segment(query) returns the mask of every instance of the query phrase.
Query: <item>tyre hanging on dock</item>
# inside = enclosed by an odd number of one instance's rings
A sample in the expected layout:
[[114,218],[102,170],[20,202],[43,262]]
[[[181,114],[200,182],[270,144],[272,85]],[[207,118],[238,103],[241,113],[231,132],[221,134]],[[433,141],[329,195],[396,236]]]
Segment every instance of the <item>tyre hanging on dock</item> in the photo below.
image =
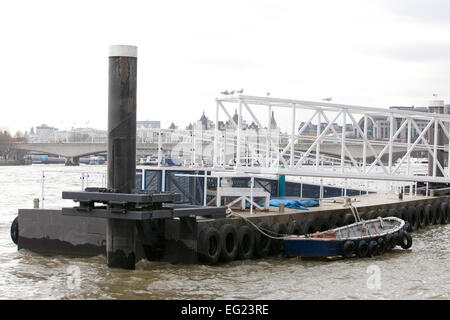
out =
[[[258,230],[256,230],[255,235],[255,253],[257,257],[262,258],[266,257],[269,255],[271,246],[272,239],[263,234]],[[260,222],[257,227],[263,231],[263,232],[268,233],[270,229],[268,225],[264,222]]]
[[311,234],[318,230],[316,230],[316,228],[311,221],[307,220],[305,221],[303,221],[301,228],[302,231],[301,232],[302,235],[309,234]]
[[293,220],[288,224],[287,231],[288,235],[301,235],[302,233],[301,227],[300,223],[295,220]]
[[371,240],[373,241],[370,241],[369,245],[369,249],[368,253],[370,257],[371,257],[375,256],[378,252],[378,244],[375,240]]
[[379,237],[381,238],[378,238],[377,242],[378,246],[378,255],[383,255],[386,251],[386,243],[383,237]]
[[406,206],[402,206],[399,211],[399,218],[405,221],[405,222],[408,221],[408,211]]
[[366,257],[369,253],[369,246],[365,240],[361,240],[358,245],[357,249],[356,250],[357,255],[361,258]]
[[447,213],[447,203],[445,202],[441,202],[439,206],[439,211],[438,209],[439,214],[436,217],[436,224],[441,224],[445,223],[443,222]]
[[408,207],[408,219],[409,225],[408,232],[413,232],[417,230],[418,229],[419,221],[416,208],[412,205]]
[[446,209],[445,214],[442,218],[441,223],[443,224],[447,224],[449,219],[450,213],[450,205],[448,202],[447,204],[447,211]]
[[238,253],[238,236],[236,228],[231,224],[226,224],[221,227],[219,232],[222,242],[221,246],[222,248],[220,256],[223,261],[228,262],[235,260]]
[[19,230],[18,221],[18,217],[16,217],[13,221],[11,225],[10,231],[10,235],[12,240],[16,245],[18,244]]
[[388,215],[386,216],[393,217],[398,217],[399,215],[399,211],[397,209],[393,208],[391,208],[390,210],[389,208]]
[[222,249],[222,242],[221,237],[219,232],[216,228],[212,227],[208,227],[203,230],[200,233],[198,241],[198,252],[199,260],[205,263],[210,264],[215,264],[219,259]]
[[253,230],[249,227],[245,225],[239,228],[238,233],[238,258],[244,260],[253,258],[254,254],[255,244],[255,236]]
[[342,256],[346,259],[351,258],[353,254],[353,252],[355,248],[355,244],[353,241],[349,240],[348,240],[343,244],[342,249]]
[[347,225],[351,224],[355,222],[355,218],[354,218],[353,214],[349,213],[346,213],[343,218],[343,224],[344,226]]
[[410,234],[408,232],[404,231],[400,231],[398,237],[399,245],[404,249],[408,249],[411,247],[412,243],[412,238]]
[[426,204],[424,208],[424,213],[426,221],[426,225],[431,225],[432,223],[432,205],[430,204]]
[[433,202],[433,204],[431,206],[431,212],[430,216],[429,225],[433,225],[436,224],[436,221],[439,210],[439,206],[438,202]]
[[[271,244],[270,253],[274,255],[277,255],[284,251],[283,243],[283,239],[272,239]],[[288,234],[287,229],[287,227],[282,223],[274,223],[271,228],[275,237],[279,237],[284,236]]]
[[418,222],[418,227],[422,229],[426,226],[427,222],[427,218],[425,214],[425,208],[423,205],[419,205],[417,208]]
[[396,245],[397,240],[396,239],[395,235],[391,234],[387,234],[385,238],[386,251],[389,251],[393,249]]

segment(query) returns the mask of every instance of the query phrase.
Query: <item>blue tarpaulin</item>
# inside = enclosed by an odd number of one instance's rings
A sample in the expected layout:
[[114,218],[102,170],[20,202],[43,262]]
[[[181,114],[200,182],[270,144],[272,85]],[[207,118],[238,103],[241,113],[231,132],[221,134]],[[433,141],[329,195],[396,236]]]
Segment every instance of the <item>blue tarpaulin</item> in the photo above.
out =
[[279,207],[280,203],[284,203],[284,206],[287,208],[300,209],[304,210],[308,210],[307,207],[310,207],[315,206],[319,204],[318,201],[314,200],[298,200],[286,199],[272,198],[269,203],[271,207],[272,206]]

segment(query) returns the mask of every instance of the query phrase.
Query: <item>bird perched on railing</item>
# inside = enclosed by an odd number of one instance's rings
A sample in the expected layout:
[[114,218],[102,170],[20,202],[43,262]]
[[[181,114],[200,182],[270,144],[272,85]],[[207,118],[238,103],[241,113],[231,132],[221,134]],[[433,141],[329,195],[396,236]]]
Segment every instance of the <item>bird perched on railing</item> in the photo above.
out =
[[244,89],[242,87],[242,89],[237,91],[238,94],[242,94]]
[[235,90],[231,91],[230,90],[230,95],[233,95],[235,92]]
[[220,93],[224,95],[229,95],[230,93],[229,94],[228,90],[226,90],[222,92]]
[[332,99],[333,98],[330,97],[322,99],[324,101],[330,102]]

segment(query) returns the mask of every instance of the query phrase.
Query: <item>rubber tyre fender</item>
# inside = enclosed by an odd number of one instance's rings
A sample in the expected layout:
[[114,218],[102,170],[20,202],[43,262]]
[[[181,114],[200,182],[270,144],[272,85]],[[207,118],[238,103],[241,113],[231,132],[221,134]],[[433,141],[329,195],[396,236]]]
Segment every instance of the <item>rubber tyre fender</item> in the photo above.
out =
[[399,211],[399,218],[405,221],[408,221],[408,211],[406,207],[407,206],[402,206]]
[[416,207],[411,205],[411,206],[408,207],[408,219],[409,225],[408,232],[413,232],[417,230],[418,229],[419,221],[417,212]]
[[342,254],[343,258],[347,259],[352,257],[355,247],[355,243],[352,241],[350,240],[348,240],[343,244],[342,249]]
[[418,222],[418,227],[422,229],[427,225],[427,218],[425,212],[425,208],[423,205],[419,205],[417,208]]
[[322,232],[330,229],[330,228],[325,220],[319,217],[318,217],[314,219],[313,224],[314,226],[316,231]]
[[336,214],[331,213],[328,219],[328,224],[327,222],[328,229],[334,229],[338,227],[339,221],[339,216]]
[[375,240],[371,240],[369,244],[369,248],[368,255],[371,257],[375,256],[378,252],[378,244]]
[[356,248],[356,252],[358,256],[358,257],[363,258],[368,256],[369,252],[369,246],[365,240],[361,240],[358,245],[357,250]]
[[353,214],[349,213],[346,213],[343,218],[343,226],[351,224],[355,222],[355,218],[354,218]]
[[241,226],[238,230],[238,258],[244,260],[253,258],[254,254],[255,246],[255,236],[253,230],[249,227],[245,225]]
[[13,221],[11,225],[10,231],[10,235],[13,242],[13,243],[17,245],[18,243],[19,232],[18,217],[16,217]]
[[383,255],[386,251],[386,242],[383,237],[379,237],[377,241],[378,245],[378,255]]
[[441,223],[444,224],[448,224],[448,221],[450,217],[449,218],[450,214],[450,204],[448,201],[447,203],[447,211],[446,209],[445,213],[441,219]]
[[304,221],[301,228],[302,232],[301,234],[303,235],[310,234],[314,233],[316,231],[315,227],[311,221],[307,220],[305,221]]
[[437,217],[439,210],[439,204],[436,202],[434,202],[431,206],[430,216],[429,225],[432,225],[436,224]]
[[292,220],[288,225],[287,231],[288,235],[300,235],[302,234],[301,225],[296,220]]
[[[259,231],[255,229],[255,255],[260,258],[263,258],[268,256],[270,252],[271,245],[272,239],[263,234]],[[264,222],[260,222],[258,225],[259,228],[263,229],[262,231],[269,235],[272,234],[266,230],[270,230],[269,226]]]
[[411,235],[407,232],[403,232],[401,236],[400,242],[400,246],[404,249],[409,249],[412,245],[412,239]]
[[432,208],[431,204],[425,204],[424,207],[424,213],[426,226],[430,225],[431,214]]
[[386,217],[398,217],[399,212],[398,211],[398,210],[394,208],[390,208],[392,209],[389,209],[388,214]]
[[222,243],[221,237],[219,232],[216,228],[212,227],[207,227],[201,231],[199,236],[198,243],[198,248],[199,260],[208,264],[215,264],[219,260],[222,249],[221,247]]
[[[281,239],[272,239],[271,244],[270,253],[274,255],[277,255],[284,251],[283,240]],[[279,237],[284,236],[288,234],[287,229],[287,227],[282,223],[276,223],[272,225],[271,230],[272,230],[275,237]]]
[[383,218],[389,216],[388,210],[386,209],[382,209],[378,211],[377,212],[377,217],[375,218],[381,217]]
[[219,230],[222,242],[221,247],[222,247],[221,254],[221,259],[226,262],[233,261],[236,257],[238,253],[238,234],[236,228],[231,224],[224,224]]
[[441,202],[439,206],[439,216],[436,217],[436,224],[444,224],[444,220],[446,215],[447,215],[447,209],[448,205],[447,202]]
[[395,247],[396,243],[396,240],[394,235],[392,234],[387,234],[385,237],[386,252],[391,250]]

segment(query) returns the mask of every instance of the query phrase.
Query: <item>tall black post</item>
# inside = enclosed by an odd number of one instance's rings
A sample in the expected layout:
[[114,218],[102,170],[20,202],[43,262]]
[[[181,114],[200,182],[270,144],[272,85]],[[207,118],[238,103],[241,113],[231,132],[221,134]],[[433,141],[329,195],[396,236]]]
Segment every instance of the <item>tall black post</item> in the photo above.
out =
[[[116,189],[119,193],[132,193],[136,187],[136,93],[137,71],[137,46],[110,46],[109,61],[108,118],[108,188]],[[135,269],[135,220],[108,219],[106,236],[107,256],[108,267],[114,268]]]

